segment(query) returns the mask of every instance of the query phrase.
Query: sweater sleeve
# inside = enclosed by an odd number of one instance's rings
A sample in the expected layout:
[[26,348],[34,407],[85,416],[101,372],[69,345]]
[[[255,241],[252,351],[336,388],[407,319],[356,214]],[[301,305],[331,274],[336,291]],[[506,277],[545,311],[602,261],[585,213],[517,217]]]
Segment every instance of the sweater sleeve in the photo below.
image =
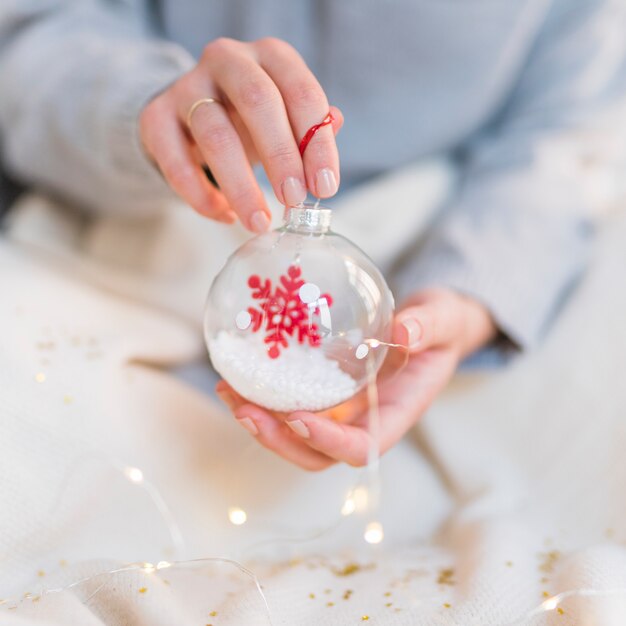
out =
[[194,65],[194,60],[183,48],[157,38],[149,32],[149,21],[140,2],[125,0],[4,0],[0,6],[0,146],[4,167],[16,179],[29,185],[44,188],[87,209],[139,214],[150,213],[172,197],[168,187],[143,152],[138,135],[137,121],[142,108],[151,97]]
[[599,207],[607,201],[616,166],[623,154],[623,131],[626,108],[626,12],[623,2],[607,0],[554,0],[515,86],[497,117],[464,147],[461,184],[456,196],[425,237],[425,242],[410,254],[397,280],[401,297],[430,286],[449,287],[477,299],[489,309],[503,334],[516,346],[524,348],[536,344],[585,266]]

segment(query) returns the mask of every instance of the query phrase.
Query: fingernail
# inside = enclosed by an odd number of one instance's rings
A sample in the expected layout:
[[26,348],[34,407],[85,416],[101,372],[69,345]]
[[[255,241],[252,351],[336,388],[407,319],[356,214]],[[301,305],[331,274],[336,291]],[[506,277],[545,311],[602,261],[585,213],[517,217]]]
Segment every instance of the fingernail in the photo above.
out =
[[421,340],[422,336],[422,327],[420,323],[414,319],[410,318],[403,321],[402,324],[406,330],[408,335],[408,348],[414,348],[418,346]]
[[249,432],[253,435],[257,435],[259,431],[256,425],[252,419],[248,417],[245,417],[238,419],[238,422]]
[[257,233],[263,233],[267,231],[270,225],[270,219],[264,211],[259,210],[254,213],[250,219],[250,225],[252,230]]
[[323,168],[316,173],[316,192],[319,197],[329,197],[334,195],[337,191],[337,182],[333,171],[329,168]]
[[300,180],[294,177],[287,177],[282,185],[283,200],[286,206],[295,206],[303,202],[306,198],[306,189]]
[[303,421],[299,420],[294,420],[290,421],[286,421],[286,423],[292,430],[294,432],[298,435],[303,438],[309,438],[310,433],[308,428]]

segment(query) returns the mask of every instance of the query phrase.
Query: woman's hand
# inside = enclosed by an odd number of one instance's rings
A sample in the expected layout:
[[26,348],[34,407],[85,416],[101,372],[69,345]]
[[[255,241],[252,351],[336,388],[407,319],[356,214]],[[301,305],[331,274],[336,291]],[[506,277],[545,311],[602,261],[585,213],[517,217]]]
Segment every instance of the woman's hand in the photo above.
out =
[[[449,290],[427,290],[415,296],[397,316],[394,325],[394,342],[408,346],[409,358],[405,366],[395,374],[378,382],[380,422],[379,450],[381,454],[397,443],[416,422],[448,382],[461,359],[493,339],[496,333],[496,328],[487,310],[478,302]],[[287,416],[275,414],[247,402],[222,380],[217,387],[218,395],[229,407],[240,423],[256,437],[261,444],[288,460],[308,470],[321,470],[339,461],[358,466],[366,464],[371,441],[367,427],[368,413],[363,394],[330,412],[331,416],[300,411]],[[331,418],[341,414],[340,421]]]
[[[198,64],[150,102],[142,111],[139,122],[141,140],[147,153],[156,163],[170,186],[200,214],[227,223],[232,223],[238,216],[245,226],[255,232],[264,232],[270,225],[270,213],[250,166],[260,161],[263,165],[277,197],[282,204],[293,205],[305,200],[307,187],[316,197],[325,198],[335,194],[339,184],[339,163],[335,136],[344,121],[341,112],[329,104],[322,88],[299,54],[288,43],[270,37],[249,44],[221,37],[207,45]],[[332,125],[320,128],[301,159],[298,143],[310,127],[321,122],[330,110],[334,118]],[[208,180],[202,169],[207,164],[219,185],[219,191]],[[218,101],[199,105],[189,114],[194,103],[209,97]]]

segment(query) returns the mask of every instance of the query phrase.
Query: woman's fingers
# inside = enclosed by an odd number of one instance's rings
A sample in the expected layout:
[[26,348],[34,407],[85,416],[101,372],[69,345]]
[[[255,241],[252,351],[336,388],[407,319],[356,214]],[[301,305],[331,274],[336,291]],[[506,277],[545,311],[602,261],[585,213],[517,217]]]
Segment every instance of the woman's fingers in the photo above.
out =
[[[321,86],[302,58],[293,47],[281,40],[273,38],[266,38],[256,43],[260,64],[278,88],[284,102],[293,133],[299,143],[309,128],[323,120],[330,110],[329,103]],[[315,195],[322,198],[330,197],[336,193],[339,185],[339,158],[335,138],[335,128],[330,125],[318,130],[311,140],[303,156],[303,161],[308,189]],[[334,106],[331,113],[340,117],[337,132],[343,122],[343,117],[338,109]]]
[[265,447],[275,452],[287,460],[309,471],[320,471],[332,465],[335,461],[313,450],[298,438],[296,434],[275,416],[261,408],[249,403],[224,381],[220,381],[216,386],[216,393],[234,414],[239,424],[247,430]]
[[251,46],[227,39],[219,39],[207,46],[202,61],[212,78],[226,96],[247,127],[277,197],[284,203],[295,204],[304,201],[306,194],[304,172],[296,141],[290,125],[282,95],[278,87],[251,53]]
[[156,163],[165,179],[175,192],[201,215],[226,223],[233,223],[237,217],[230,209],[222,194],[210,184],[200,166],[193,156],[193,150],[184,132],[167,103],[156,100],[145,108],[140,119],[140,129],[143,143],[147,151]]
[[296,412],[288,417],[285,423],[293,432],[297,436],[311,448],[328,457],[355,466],[361,466],[366,464],[372,439],[367,430],[361,427],[340,423],[306,412]]
[[[221,37],[207,46],[198,65],[147,105],[141,117],[141,136],[169,185],[201,214],[231,223],[235,213],[252,232],[263,232],[269,228],[271,215],[250,165],[258,159],[262,162],[278,199],[286,205],[296,205],[306,199],[307,189],[319,197],[333,196],[339,186],[339,164],[335,136],[343,124],[341,111],[329,105],[323,90],[298,53],[285,42],[271,38],[248,44]],[[298,144],[310,128],[323,120],[330,110],[333,119],[331,124],[318,128],[301,158]],[[221,188],[217,191],[207,180],[201,168],[206,163]],[[195,106],[202,99],[216,99]]]
[[411,354],[421,352],[433,347],[445,345],[454,341],[459,337],[461,322],[459,314],[460,307],[452,293],[442,292],[403,309],[396,317],[394,322],[393,337],[393,342],[407,346]]
[[417,294],[408,305],[395,318],[393,341],[407,346],[411,355],[435,347],[445,346],[458,353],[461,357],[466,356],[495,338],[497,334],[497,327],[488,309],[477,300],[448,289],[431,289]]
[[[270,213],[254,175],[241,140],[223,104],[219,102],[208,102],[196,107],[189,119],[189,130],[202,156],[218,183],[231,209],[238,215],[245,226],[254,232],[265,232],[269,227],[271,219]],[[179,117],[182,123],[187,123],[187,115],[194,103],[214,92],[212,87],[203,81],[193,80],[186,85],[187,95],[179,100]]]
[[227,406],[232,413],[240,406],[248,402],[243,398],[229,385],[223,380],[221,380],[216,384],[215,391],[218,396]]
[[235,417],[263,446],[291,462],[309,471],[319,471],[327,468],[336,462],[327,456],[314,450],[301,440],[301,436],[295,433],[287,425],[259,407],[249,404],[244,404],[235,411]]
[[394,378],[379,385],[378,427],[379,437],[378,443],[374,442],[368,428],[369,415],[367,407],[351,424],[337,423],[314,414],[305,412],[294,413],[286,419],[286,424],[309,446],[320,453],[335,460],[358,466],[365,465],[371,452],[384,453],[397,443],[415,423],[447,383],[456,366],[456,359],[449,350],[432,350],[410,360],[406,367]]

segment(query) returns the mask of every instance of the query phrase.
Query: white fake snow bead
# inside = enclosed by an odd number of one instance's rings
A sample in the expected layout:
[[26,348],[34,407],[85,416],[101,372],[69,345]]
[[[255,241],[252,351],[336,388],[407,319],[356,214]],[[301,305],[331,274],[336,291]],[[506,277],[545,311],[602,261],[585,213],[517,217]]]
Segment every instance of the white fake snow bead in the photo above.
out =
[[278,359],[268,358],[267,347],[259,336],[253,335],[243,337],[221,330],[216,337],[209,341],[209,352],[214,367],[237,392],[251,402],[275,411],[288,412],[299,410],[319,411],[343,402],[353,396],[357,390],[357,384],[354,379],[340,368],[337,362],[326,357],[321,348],[313,348],[291,343],[288,348],[282,350]]

